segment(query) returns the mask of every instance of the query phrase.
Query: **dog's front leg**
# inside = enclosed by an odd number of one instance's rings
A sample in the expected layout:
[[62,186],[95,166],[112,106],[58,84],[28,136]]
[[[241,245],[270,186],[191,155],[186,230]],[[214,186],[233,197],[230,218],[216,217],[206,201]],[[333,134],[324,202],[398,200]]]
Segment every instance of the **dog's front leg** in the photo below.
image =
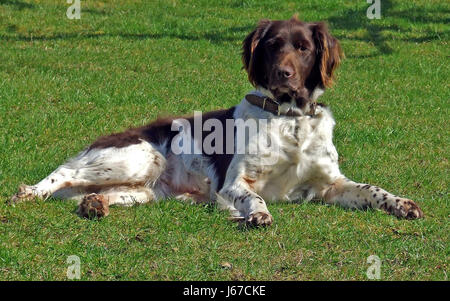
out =
[[325,201],[329,203],[335,203],[348,208],[362,209],[367,208],[376,208],[381,209],[400,218],[414,219],[423,217],[423,212],[412,200],[396,196],[379,187],[352,181],[345,178],[341,178],[337,180],[326,189],[322,191],[322,196]]
[[227,200],[240,214],[244,218],[247,225],[252,226],[267,226],[272,224],[273,218],[267,208],[265,201],[258,195],[249,188],[246,182],[237,180],[231,184],[223,187],[219,193],[219,195]]

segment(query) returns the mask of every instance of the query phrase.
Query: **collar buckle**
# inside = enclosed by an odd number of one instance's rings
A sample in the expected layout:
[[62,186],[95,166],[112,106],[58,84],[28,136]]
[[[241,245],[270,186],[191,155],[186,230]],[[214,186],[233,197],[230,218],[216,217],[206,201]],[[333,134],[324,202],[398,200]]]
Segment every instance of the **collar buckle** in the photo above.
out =
[[271,99],[273,102],[277,107],[276,112],[278,117],[279,115],[280,117],[281,111],[281,106],[279,102],[273,99]]

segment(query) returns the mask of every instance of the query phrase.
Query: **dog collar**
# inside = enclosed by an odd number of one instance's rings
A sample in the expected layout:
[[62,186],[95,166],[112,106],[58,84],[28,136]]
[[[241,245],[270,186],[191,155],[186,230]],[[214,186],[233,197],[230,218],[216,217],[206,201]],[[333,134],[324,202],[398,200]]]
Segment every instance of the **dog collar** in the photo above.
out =
[[246,94],[245,99],[251,104],[257,106],[264,110],[274,114],[278,116],[282,115],[285,116],[297,117],[306,115],[313,116],[315,115],[315,108],[316,104],[314,102],[311,106],[311,111],[307,114],[303,114],[293,110],[290,108],[286,113],[281,113],[281,104],[269,97],[265,96],[264,97],[253,94]]

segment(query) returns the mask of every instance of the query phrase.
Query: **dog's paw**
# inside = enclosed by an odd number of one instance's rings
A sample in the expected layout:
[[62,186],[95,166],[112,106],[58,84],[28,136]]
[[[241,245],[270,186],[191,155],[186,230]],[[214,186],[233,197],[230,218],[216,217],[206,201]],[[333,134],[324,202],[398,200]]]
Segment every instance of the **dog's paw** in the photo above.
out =
[[34,198],[36,196],[33,194],[33,190],[32,186],[24,185],[26,184],[21,184],[18,189],[18,192],[10,198],[9,203],[10,204],[15,204],[24,201],[30,200]]
[[411,200],[402,198],[398,198],[394,200],[395,204],[394,206],[389,207],[387,211],[392,214],[400,218],[411,219],[415,219],[422,218],[424,215],[421,209]]
[[251,214],[246,218],[246,222],[245,220],[247,226],[256,227],[263,226],[270,226],[273,222],[273,218],[271,214],[267,212],[256,212]]
[[77,212],[80,217],[91,219],[96,218],[100,218],[109,215],[109,202],[103,195],[94,193],[85,196],[82,201],[79,205]]

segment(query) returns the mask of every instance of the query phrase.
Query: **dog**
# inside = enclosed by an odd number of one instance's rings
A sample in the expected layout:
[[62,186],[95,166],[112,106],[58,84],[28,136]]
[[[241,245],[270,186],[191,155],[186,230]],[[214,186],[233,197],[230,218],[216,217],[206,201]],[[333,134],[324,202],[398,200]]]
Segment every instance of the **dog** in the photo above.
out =
[[[349,180],[339,171],[337,151],[331,140],[335,121],[329,108],[317,102],[318,97],[333,84],[334,74],[343,56],[339,41],[331,35],[323,22],[310,23],[301,21],[295,16],[288,20],[261,20],[256,27],[243,41],[242,61],[249,80],[255,88],[234,107],[202,114],[199,122],[195,117],[158,119],[150,124],[100,138],[73,158],[59,167],[47,177],[33,186],[21,185],[18,192],[10,199],[13,203],[34,198],[79,199],[78,213],[85,217],[101,217],[109,215],[109,205],[132,205],[169,198],[175,198],[197,202],[212,201],[231,211],[232,218],[251,226],[267,226],[273,224],[273,218],[267,208],[266,201],[321,200],[326,203],[354,209],[377,208],[401,218],[414,219],[423,217],[423,212],[412,200],[394,195],[378,187]],[[238,130],[237,125],[227,126],[229,121],[254,122],[266,121],[265,126],[259,125],[247,136],[245,127]],[[189,152],[196,145],[205,143],[207,139],[215,141],[209,145],[220,150]],[[267,136],[265,144],[254,137]],[[252,147],[259,149],[257,153],[247,152]],[[236,135],[244,136],[238,144]],[[188,143],[188,137],[194,140],[193,146]],[[228,150],[221,152],[219,145]],[[236,153],[240,146],[244,151]],[[210,137],[215,130],[214,139]]]

